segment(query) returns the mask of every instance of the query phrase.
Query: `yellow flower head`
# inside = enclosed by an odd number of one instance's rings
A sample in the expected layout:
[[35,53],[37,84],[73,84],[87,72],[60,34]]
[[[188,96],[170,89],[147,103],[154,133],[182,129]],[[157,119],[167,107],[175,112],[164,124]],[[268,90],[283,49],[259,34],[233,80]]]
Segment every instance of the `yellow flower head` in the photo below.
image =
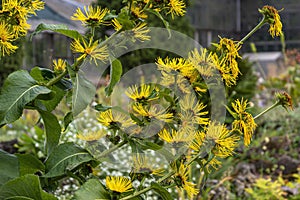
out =
[[123,26],[122,25],[115,17],[112,21],[112,24],[115,30],[117,31],[121,30]]
[[[217,47],[216,50],[220,55],[219,59],[215,58],[214,57],[215,64],[220,72],[227,86],[231,87],[230,86],[235,84],[239,73],[240,73],[238,66],[237,58],[241,58],[241,57],[238,52],[241,48],[241,44],[230,39],[226,38],[220,38],[220,42],[217,44],[212,44]],[[217,54],[213,55],[217,57]]]
[[138,24],[131,30],[133,34],[133,39],[142,42],[150,40],[151,37],[148,35],[147,34],[151,31],[147,28],[147,24],[145,23],[140,23]]
[[0,23],[0,48],[2,56],[7,55],[14,52],[18,47],[12,44],[12,43],[14,40],[14,34],[10,31],[8,27],[10,26],[3,21],[1,22]]
[[66,70],[66,65],[67,65],[65,60],[58,58],[60,59],[54,60],[53,61],[54,71],[57,73],[61,73]]
[[199,52],[197,49],[195,49],[189,53],[188,59],[197,70],[202,76],[210,77],[214,75],[215,71],[217,68],[216,63],[214,59],[215,59],[212,52],[208,53],[207,49],[205,48],[201,48],[200,53]]
[[36,15],[36,11],[44,9],[44,6],[45,2],[38,0],[32,0],[30,1],[25,1],[29,3],[26,3],[25,5],[28,10],[29,15],[30,14],[32,14]]
[[193,117],[192,122],[199,125],[207,125],[209,121],[209,119],[208,117],[204,117],[208,114],[208,111],[202,111],[205,109],[206,105],[204,105],[198,101],[197,101],[195,96],[191,94],[187,94],[187,95],[180,99],[179,104],[181,109],[181,113],[190,113]]
[[232,103],[232,107],[234,110],[236,114],[234,115],[235,119],[233,123],[232,124],[233,128],[242,132],[244,136],[244,143],[247,147],[250,144],[251,140],[251,138],[257,125],[256,124],[251,114],[245,111],[248,107],[248,104],[247,100],[243,100],[243,98],[240,102],[240,100],[236,100],[235,103]]
[[177,58],[169,59],[167,56],[163,61],[163,59],[159,57],[157,60],[156,64],[157,64],[159,70],[162,70],[167,72],[171,72],[173,70],[179,72],[183,71],[185,69],[190,69],[192,68],[192,64],[185,59],[183,58]]
[[72,20],[76,20],[81,21],[83,25],[91,27],[96,27],[101,25],[105,23],[104,18],[109,11],[107,8],[103,9],[100,8],[102,7],[96,6],[97,7],[87,6],[89,7],[84,6],[84,14],[80,8],[79,7],[71,18]]
[[172,167],[175,171],[174,178],[174,180],[177,186],[184,189],[187,193],[190,198],[191,198],[199,193],[199,190],[195,188],[196,184],[193,183],[188,181],[189,173],[189,166],[184,165],[182,162],[178,165],[180,166],[176,166],[179,164],[173,163]]
[[23,1],[15,0],[3,0],[2,3],[2,11],[9,13],[9,17],[18,17],[20,19],[27,19],[29,11],[23,4],[22,6]]
[[92,37],[88,43],[85,39],[75,39],[71,44],[71,48],[74,53],[81,53],[82,55],[76,59],[79,60],[77,61],[85,59],[88,56],[90,56],[90,61],[93,60],[94,60],[95,64],[97,64],[97,60],[104,61],[106,61],[107,60],[109,56],[107,48],[107,46],[105,46],[101,47],[98,43],[98,40],[97,40],[93,42]]
[[134,173],[147,173],[155,175],[161,176],[164,171],[163,166],[161,166],[154,160],[150,159],[152,158],[155,159],[155,158],[148,156],[142,155],[144,154],[138,154],[133,157],[133,169]]
[[132,107],[133,111],[139,115],[146,118],[148,120],[150,120],[154,119],[162,121],[167,122],[167,123],[172,121],[173,119],[173,114],[171,113],[166,112],[166,110],[162,108],[156,107],[158,106],[152,105],[148,106],[147,108],[140,103],[134,103]]
[[287,108],[291,108],[289,109],[293,110],[293,105],[291,96],[287,93],[283,91],[284,92],[276,92],[275,95],[276,98],[280,105],[282,105],[287,111]]
[[103,137],[107,134],[107,131],[103,129],[99,129],[101,130],[85,133],[80,133],[76,136],[80,139],[86,141],[93,141],[98,140]]
[[133,189],[132,184],[129,178],[124,177],[120,176],[107,176],[106,179],[106,186],[112,191],[114,191],[120,193],[131,191]]
[[110,109],[103,112],[100,112],[100,113],[97,119],[98,119],[99,122],[110,129],[116,129],[125,128],[130,126],[134,124],[134,121],[130,118],[127,116],[118,112],[112,112],[112,110]]
[[131,7],[131,12],[133,16],[137,18],[146,19],[148,17],[147,14],[144,13],[142,9],[142,8],[139,7],[135,4],[134,3]]
[[240,139],[239,136],[233,135],[235,134],[230,134],[229,130],[224,126],[226,125],[219,124],[215,122],[210,122],[209,126],[206,129],[205,143],[206,142],[208,142],[212,144],[212,151],[214,155],[218,157],[225,158],[232,155],[239,139]]
[[139,88],[135,85],[131,87],[128,88],[125,93],[127,96],[135,101],[139,102],[150,101],[158,98],[157,94],[155,93],[154,88],[152,88],[150,87],[152,86],[143,84]]
[[261,9],[259,9],[259,12],[263,14],[265,18],[265,19],[269,24],[270,25],[269,32],[272,37],[277,36],[283,35],[282,34],[282,24],[280,20],[280,15],[278,14],[278,10],[271,6],[266,5]]
[[164,129],[158,133],[158,135],[160,138],[168,143],[178,144],[181,143],[190,143],[193,139],[195,134],[193,133],[195,132],[191,132],[177,131],[173,129],[172,128],[171,132],[165,129]]
[[186,6],[184,2],[185,1],[179,0],[169,0],[169,1],[168,5],[170,10],[169,10],[168,14],[171,13],[172,19],[173,17],[173,20],[175,15],[180,16],[184,16],[185,12],[186,12],[185,10]]

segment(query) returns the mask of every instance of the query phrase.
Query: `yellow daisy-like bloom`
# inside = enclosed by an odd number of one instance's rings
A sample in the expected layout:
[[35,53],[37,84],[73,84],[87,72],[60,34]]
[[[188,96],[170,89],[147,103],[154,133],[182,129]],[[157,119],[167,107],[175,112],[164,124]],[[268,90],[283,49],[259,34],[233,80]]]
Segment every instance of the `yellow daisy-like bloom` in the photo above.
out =
[[18,47],[12,44],[12,43],[14,39],[14,34],[11,32],[10,31],[7,24],[3,21],[1,22],[0,23],[0,48],[2,55],[2,56],[7,55],[14,52]]
[[66,70],[66,65],[67,65],[65,60],[58,58],[60,59],[54,60],[53,61],[54,71],[58,73],[60,73]]
[[104,18],[109,11],[107,8],[103,9],[100,8],[102,7],[96,6],[97,7],[87,6],[89,7],[84,6],[84,14],[80,8],[79,7],[71,18],[72,20],[76,20],[80,21],[86,26],[94,27],[99,26],[104,23]]
[[112,21],[112,24],[115,30],[117,31],[121,30],[123,26],[122,25],[115,17]]
[[110,129],[116,129],[125,128],[130,126],[134,124],[134,122],[132,119],[125,115],[118,112],[112,112],[112,110],[110,109],[103,112],[100,112],[100,113],[97,119],[98,119],[99,122]]
[[139,7],[134,4],[131,6],[131,12],[133,16],[137,18],[146,19],[148,17],[147,14],[144,13],[142,9],[142,8]]
[[232,103],[232,107],[236,113],[234,122],[232,124],[233,129],[234,129],[238,130],[242,132],[244,136],[244,143],[247,147],[250,144],[251,140],[251,138],[257,125],[256,124],[251,114],[245,111],[247,110],[248,104],[247,100],[243,100],[243,98],[240,102],[240,100],[236,100],[235,103]]
[[193,139],[195,134],[193,133],[195,132],[191,132],[177,131],[173,129],[172,128],[171,132],[165,129],[164,129],[158,133],[158,136],[163,140],[169,143],[175,143],[173,144],[180,143],[190,143]]
[[84,59],[88,56],[90,56],[90,61],[93,60],[97,66],[97,60],[104,61],[105,61],[108,59],[109,55],[108,51],[107,46],[105,46],[101,47],[98,42],[98,40],[97,40],[93,42],[92,37],[88,43],[85,39],[75,39],[71,44],[71,50],[75,53],[79,53],[83,54],[81,56],[77,58],[78,61]]
[[10,17],[18,17],[20,19],[27,19],[28,15],[29,9],[22,5],[23,2],[18,0],[3,0],[2,3],[2,11],[8,12]]
[[156,64],[157,64],[159,70],[162,70],[167,72],[171,72],[173,70],[179,72],[181,72],[187,69],[191,69],[192,71],[193,67],[192,64],[185,59],[183,58],[177,58],[169,59],[167,56],[163,61],[163,59],[159,57],[157,60]]
[[193,90],[191,86],[189,81],[183,76],[177,73],[177,74],[170,72],[161,71],[162,77],[160,84],[173,90],[173,91],[177,91],[182,93],[184,94],[188,94],[192,92]]
[[239,136],[233,135],[235,134],[230,134],[229,130],[225,127],[225,125],[214,123],[216,122],[210,122],[209,126],[206,129],[205,143],[206,142],[212,142],[213,146],[212,151],[216,157],[225,158],[232,155],[239,139],[240,139]]
[[206,105],[204,105],[198,101],[197,101],[195,96],[191,94],[186,95],[180,99],[179,104],[181,109],[181,113],[191,113],[193,117],[192,121],[197,124],[202,125],[207,125],[209,122],[209,118],[207,117],[203,117],[206,116],[208,113],[208,111],[202,111],[205,109]]
[[240,72],[238,65],[237,58],[241,58],[241,57],[238,52],[239,51],[241,47],[240,43],[239,43],[227,38],[220,38],[220,40],[219,44],[213,44],[217,47],[216,51],[220,52],[220,58],[216,59],[217,55],[215,53],[214,57],[215,65],[221,73],[222,77],[224,80],[227,86],[229,87],[235,84],[238,76]]
[[274,36],[278,36],[282,35],[282,24],[280,19],[280,15],[278,14],[278,10],[271,6],[266,5],[261,9],[259,9],[259,12],[263,14],[265,16],[265,20],[268,22],[270,26],[269,31],[270,35],[274,38]]
[[78,134],[77,137],[82,140],[87,141],[93,141],[98,140],[103,137],[107,134],[107,131],[103,129],[100,129],[100,130],[92,132],[84,133],[86,134],[80,133]]
[[175,15],[180,16],[184,16],[185,12],[186,12],[185,7],[186,9],[186,6],[184,2],[185,1],[179,0],[169,0],[168,6],[169,6],[170,11],[169,10],[168,14],[171,13],[172,18],[173,20]]
[[214,73],[216,73],[217,66],[216,65],[215,59],[212,52],[208,53],[208,50],[205,48],[201,48],[200,53],[199,52],[197,49],[195,49],[189,53],[188,58],[188,59],[202,76],[210,77],[214,75]]
[[13,28],[14,34],[16,35],[16,39],[18,37],[25,36],[30,28],[31,27],[30,23],[29,25],[25,19],[21,19],[20,21],[19,19],[19,23],[15,25],[12,25],[12,30]]
[[175,165],[177,164],[175,163],[172,164],[172,168],[174,169],[175,173],[173,177],[174,177],[174,180],[177,186],[184,189],[187,193],[190,198],[193,198],[193,196],[198,194],[199,192],[199,190],[195,188],[196,184],[193,183],[188,181],[189,173],[189,166],[186,166],[181,162],[179,166]]
[[164,170],[163,166],[158,165],[158,163],[154,160],[150,159],[151,157],[143,155],[144,154],[138,154],[133,157],[133,169],[134,173],[147,173],[159,176],[161,176],[164,171]]
[[173,114],[171,113],[167,113],[165,109],[159,108],[156,106],[151,105],[147,108],[140,103],[137,103],[133,104],[132,108],[137,114],[150,120],[155,119],[166,122],[172,122],[173,118]]
[[147,24],[145,23],[141,23],[137,24],[131,31],[133,32],[133,39],[137,40],[141,42],[147,41],[151,39],[152,38],[148,35],[147,34],[151,31],[147,28]]
[[152,86],[143,84],[139,87],[138,87],[135,85],[131,87],[128,88],[125,92],[125,93],[127,96],[135,101],[140,102],[149,101],[153,100],[158,99],[157,93],[156,95],[154,92],[154,88],[152,88],[150,87]]
[[107,176],[106,179],[106,186],[112,191],[118,192],[121,193],[131,191],[133,189],[132,184],[130,179],[125,177],[119,176]]
[[36,12],[35,11],[44,9],[44,6],[45,2],[38,0],[32,0],[30,1],[26,1],[26,4],[25,5],[28,10],[29,15],[30,14],[32,14],[36,15]]

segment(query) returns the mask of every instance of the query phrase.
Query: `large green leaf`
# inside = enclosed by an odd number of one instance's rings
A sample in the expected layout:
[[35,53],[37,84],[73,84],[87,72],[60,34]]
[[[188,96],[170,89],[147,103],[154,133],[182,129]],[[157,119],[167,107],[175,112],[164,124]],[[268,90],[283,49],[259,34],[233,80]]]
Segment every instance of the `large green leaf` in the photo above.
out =
[[11,154],[8,153],[0,149],[0,186],[1,186],[8,181],[19,176],[19,166],[18,159],[15,155]]
[[19,166],[20,176],[22,176],[28,174],[33,174],[40,171],[44,171],[45,169],[45,167],[43,163],[36,157],[30,154],[16,154],[17,157],[19,161]]
[[33,100],[39,95],[43,94],[47,94],[51,92],[48,88],[43,86],[37,85],[36,81],[30,76],[28,72],[24,70],[20,70],[15,72],[8,76],[8,77],[4,84],[3,89],[0,95],[0,127],[6,124],[6,123],[10,123],[18,119],[22,114],[24,106]]
[[52,150],[58,145],[61,133],[61,127],[56,117],[56,116],[49,112],[41,110],[38,110],[43,120],[45,129],[46,139],[45,147],[46,153],[47,155],[51,154]]
[[54,32],[59,33],[73,39],[77,39],[81,37],[82,37],[80,33],[78,31],[74,30],[70,30],[66,25],[60,24],[46,24],[43,23],[39,24],[34,32],[33,32],[31,37],[43,31],[49,30]]
[[84,184],[83,184],[79,190],[75,192],[75,199],[78,200],[84,200],[105,199],[110,199],[110,195],[109,194],[105,189],[99,180],[95,179],[90,179]]
[[73,143],[63,143],[55,148],[49,156],[45,163],[46,169],[46,173],[43,177],[53,177],[62,176],[68,171],[70,171],[82,164],[94,160],[92,156],[84,149],[78,146]]
[[114,59],[114,57],[112,63],[111,61],[110,74],[110,80],[109,84],[105,89],[106,95],[109,96],[110,96],[113,90],[113,88],[119,81],[121,77],[122,73],[122,66],[121,62],[117,59]]
[[85,77],[82,71],[79,71],[76,73],[70,69],[69,70],[69,71],[71,75],[72,81],[74,84],[72,100],[72,104],[73,114],[74,117],[81,113],[91,102],[94,96],[95,96],[96,90],[95,86],[88,80]]
[[6,200],[10,199],[21,200],[25,199],[38,200],[54,200],[58,199],[49,194],[45,193],[42,189],[39,181],[39,177],[34,175],[24,175],[26,176],[19,177],[7,182],[7,183],[0,188],[0,199]]
[[151,188],[162,197],[163,200],[172,200],[175,198],[172,198],[172,197],[168,191],[159,184],[154,182],[151,183]]

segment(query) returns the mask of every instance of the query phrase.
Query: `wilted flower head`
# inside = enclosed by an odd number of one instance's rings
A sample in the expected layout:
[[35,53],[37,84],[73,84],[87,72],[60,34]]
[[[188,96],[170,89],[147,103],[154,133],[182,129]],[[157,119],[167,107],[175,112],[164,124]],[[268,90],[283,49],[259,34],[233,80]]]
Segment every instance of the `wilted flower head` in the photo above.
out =
[[281,92],[277,92],[276,91],[275,96],[280,105],[282,105],[287,111],[287,108],[291,108],[289,109],[293,110],[292,100],[291,96],[287,93],[283,91]]
[[271,6],[266,5],[261,9],[259,9],[259,12],[263,14],[265,18],[265,19],[269,24],[270,25],[269,32],[272,37],[276,36],[280,36],[282,33],[282,24],[280,20],[280,15],[278,14],[278,10]]

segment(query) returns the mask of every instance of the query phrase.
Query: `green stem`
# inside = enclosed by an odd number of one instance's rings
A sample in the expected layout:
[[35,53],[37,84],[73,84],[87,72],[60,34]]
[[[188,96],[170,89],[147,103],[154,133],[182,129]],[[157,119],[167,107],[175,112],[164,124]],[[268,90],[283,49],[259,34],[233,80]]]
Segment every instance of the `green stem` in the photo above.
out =
[[68,71],[66,69],[65,71],[52,79],[46,84],[46,87],[49,87],[53,85],[59,81],[66,75],[67,75]]
[[98,157],[97,155],[98,158],[106,156],[112,152],[116,150],[127,143],[127,140],[125,140],[121,142],[111,148],[107,150],[102,152]]
[[279,105],[280,105],[280,101],[275,102],[273,105],[272,105],[257,115],[253,118],[254,120],[258,118],[264,114],[268,112]]
[[243,43],[252,35],[266,23],[267,23],[267,19],[266,21],[265,16],[263,16],[263,18],[250,32],[243,38],[238,42],[238,45],[241,45]]
[[150,186],[146,188],[144,188],[144,189],[137,192],[133,194],[120,199],[121,200],[126,200],[131,199],[140,195],[147,192],[153,188]]

